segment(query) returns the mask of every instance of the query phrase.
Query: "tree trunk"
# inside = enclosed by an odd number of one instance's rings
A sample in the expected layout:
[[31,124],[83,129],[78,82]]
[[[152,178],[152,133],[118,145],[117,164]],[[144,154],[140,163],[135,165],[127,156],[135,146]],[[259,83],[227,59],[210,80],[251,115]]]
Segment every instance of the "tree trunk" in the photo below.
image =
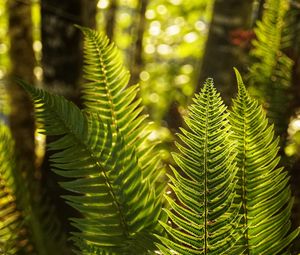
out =
[[52,90],[78,103],[79,101],[79,93],[78,86],[81,75],[82,58],[81,49],[81,33],[73,24],[78,24],[82,25],[81,14],[81,0],[75,0],[71,1],[67,0],[41,0],[41,25],[42,53],[42,63],[44,78],[44,84]]
[[144,66],[143,55],[143,42],[144,34],[146,23],[145,14],[149,0],[142,0],[138,2],[140,3],[139,4],[138,11],[139,9],[137,20],[138,21],[136,31],[136,38],[134,46],[133,56],[131,75],[131,80],[130,84],[135,84],[139,82],[139,76]]
[[[33,110],[33,106],[26,92],[18,85],[14,82],[10,80],[8,88],[11,102],[10,117],[9,122],[15,143],[16,159],[16,174],[21,177],[22,185],[17,187],[18,191],[22,193],[22,202],[18,204],[26,217],[24,223],[24,229],[28,227],[32,243],[36,252],[41,255],[47,255],[51,253],[52,241],[56,242],[56,239],[48,236],[43,231],[43,224],[45,219],[41,219],[41,212],[46,206],[45,201],[41,202],[43,191],[40,186],[39,177],[35,161],[35,145],[34,140],[35,124]],[[7,5],[9,16],[9,24],[10,48],[9,52],[11,64],[10,76],[13,78],[18,77],[33,85],[34,77],[35,58],[33,48],[31,4],[22,1],[8,0]],[[56,254],[62,254],[58,250]]]
[[[80,106],[80,89],[79,85],[82,79],[82,75],[83,53],[82,49],[83,43],[81,31],[74,26],[74,24],[96,28],[96,20],[97,0],[41,0],[41,14],[42,46],[42,65],[44,73],[44,82],[45,86],[56,94],[60,94],[71,100]],[[50,153],[46,152],[45,158],[42,166],[43,170],[42,180],[44,184],[48,189],[54,203],[60,212],[59,217],[67,233],[72,229],[69,224],[68,218],[73,217],[80,217],[76,211],[70,207],[59,197],[67,192],[58,186],[58,182],[63,180],[51,171],[49,159]],[[48,137],[46,143],[52,142]]]
[[294,96],[293,99],[292,106],[294,110],[298,108],[300,108],[300,45],[300,0],[295,1],[291,2],[290,11],[290,16],[292,16],[293,14],[292,23],[289,25],[293,27],[292,28],[288,28],[293,37],[293,41],[291,46],[287,53],[291,59],[293,59],[294,63],[292,77],[292,92]]
[[106,35],[107,35],[109,39],[113,40],[114,38],[114,32],[116,20],[117,4],[117,0],[111,0],[111,1],[106,17]]
[[96,29],[96,23],[97,5],[98,0],[91,0],[85,1],[87,0],[80,0],[82,1],[81,6],[82,4],[82,22],[84,26],[94,29]]
[[252,32],[249,31],[252,17],[253,0],[247,0],[243,1],[237,0],[216,0],[213,9],[213,16],[207,41],[201,69],[196,90],[198,91],[207,77],[213,77],[217,88],[221,93],[224,99],[227,103],[229,102],[236,83],[234,76],[233,67],[237,67],[242,72],[245,68],[245,63],[247,63],[247,54],[252,36]]
[[[35,64],[35,59],[33,49],[32,28],[31,9],[31,5],[21,2],[13,0],[9,0],[7,5],[9,16],[9,26],[8,30],[10,39],[10,48],[9,53],[11,64],[10,76],[13,78],[17,77],[22,79],[29,83],[34,84],[34,76],[33,71]],[[22,165],[22,169],[29,175],[33,176],[35,167],[35,152],[34,133],[35,127],[33,115],[33,106],[26,92],[18,85],[13,81],[9,81],[8,91],[10,95],[11,103],[11,110],[9,120],[10,125],[15,144],[18,160]]]
[[[290,114],[294,117],[299,116],[300,106],[300,46],[299,48],[300,42],[300,0],[292,2],[291,9],[296,12],[294,25],[294,29],[292,30],[294,37],[292,48],[290,54],[291,58],[295,61],[294,62],[292,77],[292,88],[293,100],[291,104],[292,108]],[[300,170],[300,154],[293,157],[297,158],[293,164],[290,170],[291,176],[291,186],[293,194],[295,201],[293,206],[292,219],[292,223],[295,228],[299,226],[300,222],[300,174],[299,176]],[[298,238],[294,245],[300,250],[300,239]]]

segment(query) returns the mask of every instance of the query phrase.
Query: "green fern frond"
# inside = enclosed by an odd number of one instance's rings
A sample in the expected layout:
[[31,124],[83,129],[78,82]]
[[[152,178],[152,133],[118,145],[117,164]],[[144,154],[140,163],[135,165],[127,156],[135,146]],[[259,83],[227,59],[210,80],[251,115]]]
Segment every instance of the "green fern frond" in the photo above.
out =
[[[58,151],[51,156],[55,173],[73,179],[60,184],[66,189],[78,194],[74,195],[64,196],[69,204],[82,213],[83,218],[77,219],[72,219],[73,225],[81,231],[72,233],[75,241],[80,248],[82,244],[78,240],[84,241],[88,247],[94,247],[104,254],[146,254],[149,250],[154,249],[154,240],[153,233],[156,227],[161,208],[161,197],[157,196],[151,179],[144,175],[137,161],[137,156],[133,147],[128,145],[115,129],[108,124],[104,125],[96,112],[81,111],[72,103],[61,97],[52,95],[24,84],[24,88],[29,92],[34,100],[36,108],[36,115],[42,131],[49,135],[62,136],[58,140],[49,144],[49,149]],[[89,254],[88,250],[82,250],[82,254]]]
[[[137,85],[127,87],[130,76],[128,71],[124,68],[121,56],[114,44],[109,42],[109,40],[105,35],[89,29],[80,27],[83,32],[85,37],[84,52],[85,55],[84,78],[88,81],[82,85],[84,105],[86,109],[97,112],[105,122],[119,130],[125,137],[129,144],[135,144],[142,130],[143,125],[141,125],[146,116],[140,114],[144,108],[140,105],[141,99],[137,99],[137,95],[139,88]],[[125,136],[131,134],[131,136]]]
[[8,116],[9,112],[8,105],[8,98],[6,88],[4,84],[0,83],[0,160],[0,253],[9,255],[16,254],[37,254],[32,241],[31,240],[31,230],[27,223],[28,223],[28,216],[24,209],[28,206],[27,199],[28,198],[27,187],[24,183],[23,177],[21,176],[18,165],[16,161],[16,156],[14,150],[14,144],[8,124]]
[[15,162],[13,150],[13,144],[12,139],[10,135],[9,128],[0,122],[0,192],[0,254],[28,254],[32,248],[29,241],[27,236],[25,234],[23,237],[19,234],[25,230],[23,225],[24,219],[21,211],[17,208],[16,187],[15,175],[14,174]]
[[[61,228],[53,216],[52,208],[49,202],[39,194],[34,194],[30,192],[29,182],[35,189],[38,185],[22,173],[22,168],[18,162],[17,157],[14,151],[14,144],[8,125],[7,112],[7,108],[2,112],[3,116],[0,116],[0,159],[0,251],[6,254],[28,254],[32,255],[36,254],[43,255],[53,254],[54,251],[57,254],[66,254],[64,248],[65,240],[60,232]],[[5,87],[0,95],[0,105],[6,106],[7,103]]]
[[207,79],[200,93],[194,100],[194,104],[189,107],[190,113],[185,120],[190,130],[183,129],[179,136],[183,144],[176,144],[180,152],[172,154],[175,160],[182,172],[172,168],[174,176],[170,176],[171,182],[170,186],[177,198],[167,198],[172,209],[166,210],[171,224],[162,223],[170,238],[160,237],[164,245],[158,245],[163,254],[178,254],[182,255],[203,254],[237,254],[238,246],[234,252],[233,247],[240,234],[236,231],[239,221],[238,213],[240,208],[235,202],[235,177],[237,170],[234,161],[236,155],[234,142],[230,138],[230,126],[227,116],[226,109],[220,96],[214,87],[212,79]]
[[[103,34],[87,28],[80,27],[85,37],[84,50],[85,58],[84,77],[87,81],[82,86],[83,99],[85,108],[90,111],[97,112],[106,124],[106,121],[112,128],[112,130],[118,130],[123,137],[125,144],[131,147],[135,147],[139,165],[145,175],[151,177],[154,181],[158,179],[162,171],[159,168],[160,161],[158,153],[153,153],[153,145],[147,147],[145,141],[150,133],[146,129],[149,124],[145,121],[146,115],[140,114],[144,111],[141,105],[141,99],[137,97],[139,89],[139,85],[128,86],[130,76],[128,71],[124,67],[119,51],[113,43],[110,43],[108,38]],[[160,192],[161,188],[156,190]]]
[[278,155],[279,146],[278,148],[279,139],[274,139],[274,133],[273,126],[269,125],[264,111],[257,101],[251,98],[246,90],[241,77],[237,70],[236,71],[238,86],[238,93],[237,98],[233,100],[233,105],[229,119],[234,133],[234,137],[238,145],[237,166],[239,170],[237,176],[238,180],[237,191],[241,198],[242,204],[241,214],[242,218],[241,222],[243,229],[246,229],[243,239],[243,244],[247,250],[244,254],[258,254],[271,255],[282,254],[290,244],[293,239],[299,234],[299,228],[290,234],[290,221],[291,209],[293,201],[288,181],[287,172],[277,165],[281,159]]
[[[292,69],[294,62],[284,53],[284,49],[292,42],[291,34],[286,32],[286,20],[289,8],[289,3],[285,0],[268,0],[265,4],[265,8],[263,14],[262,21],[258,21],[255,29],[256,39],[253,43],[254,47],[250,54],[253,56],[253,60],[248,79],[250,87],[255,93],[268,111],[268,116],[275,125],[276,131],[277,134],[281,135],[285,133],[288,125],[289,117],[288,113],[290,109],[287,106],[291,98],[291,94],[290,89]],[[285,104],[285,108],[281,106]]]

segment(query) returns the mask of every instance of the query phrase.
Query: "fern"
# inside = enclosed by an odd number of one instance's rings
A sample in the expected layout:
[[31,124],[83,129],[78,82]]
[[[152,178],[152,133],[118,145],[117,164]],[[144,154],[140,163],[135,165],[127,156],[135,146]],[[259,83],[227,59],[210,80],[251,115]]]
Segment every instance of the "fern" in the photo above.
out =
[[[61,229],[55,220],[54,214],[49,202],[42,196],[30,193],[29,181],[35,191],[40,191],[38,184],[27,178],[29,177],[22,173],[22,168],[17,161],[17,157],[14,150],[14,144],[7,122],[7,115],[9,112],[7,107],[3,108],[1,106],[0,110],[3,114],[3,118],[0,119],[0,211],[0,251],[6,254],[35,254],[44,255],[56,253],[57,254],[66,254],[64,248],[65,241],[62,234],[60,233]],[[6,90],[1,86],[0,105],[7,106]]]
[[[82,112],[73,104],[62,98],[34,88],[23,83],[24,88],[30,93],[34,100],[36,108],[36,114],[42,131],[49,135],[62,136],[57,140],[49,145],[49,149],[57,151],[51,158],[54,170],[57,174],[73,179],[60,184],[67,189],[79,195],[63,196],[70,205],[82,213],[83,219],[72,219],[72,224],[81,231],[72,233],[75,244],[83,254],[90,254],[91,249],[101,254],[144,254],[155,249],[153,233],[159,230],[157,222],[161,211],[162,199],[161,194],[163,189],[156,182],[161,172],[158,168],[159,162],[156,155],[151,152],[153,146],[147,147],[144,142],[147,136],[144,123],[145,116],[141,115],[140,99],[134,101],[137,91],[137,86],[126,88],[125,72],[116,56],[117,52],[113,45],[108,43],[108,39],[93,31],[82,28],[88,41],[91,45],[85,49],[89,62],[86,66],[87,78],[93,81],[93,87],[89,88],[89,84],[85,84],[84,97],[86,109]],[[102,60],[105,66],[101,66]]]
[[23,237],[18,235],[20,234],[23,227],[23,233],[25,231],[23,224],[24,219],[20,211],[17,207],[16,188],[16,183],[15,179],[16,177],[14,173],[15,163],[13,151],[13,144],[8,127],[0,122],[0,152],[1,150],[0,159],[0,250],[1,254],[21,254],[21,251],[26,252],[30,251],[31,247],[28,238],[25,234]]
[[266,115],[258,102],[250,97],[245,88],[241,77],[236,69],[238,85],[238,96],[233,102],[233,106],[229,117],[234,133],[234,137],[238,144],[237,167],[239,168],[238,175],[238,193],[242,202],[242,208],[241,212],[243,229],[246,229],[243,239],[243,244],[246,249],[245,254],[263,254],[268,255],[285,254],[289,254],[286,249],[294,238],[299,234],[299,228],[290,234],[290,218],[293,201],[288,183],[289,178],[286,171],[278,165],[280,159],[278,155],[278,147],[279,139],[274,139],[274,133],[273,126],[269,126]]
[[183,134],[178,135],[184,144],[176,144],[181,154],[175,153],[173,157],[183,173],[180,173],[172,167],[174,177],[170,176],[172,182],[170,186],[176,195],[177,199],[167,198],[172,209],[166,211],[173,226],[162,223],[170,238],[161,237],[164,246],[158,245],[163,254],[180,254],[184,255],[201,254],[237,254],[239,249],[231,250],[239,236],[238,231],[235,230],[238,225],[239,219],[238,214],[239,206],[234,203],[235,195],[235,175],[237,171],[234,161],[235,157],[234,144],[230,137],[230,125],[227,118],[226,108],[213,85],[212,79],[208,79],[200,93],[194,100],[194,104],[190,108],[189,117],[185,120],[190,130],[181,129]]
[[[119,131],[123,138],[126,145],[131,148],[135,147],[139,165],[145,175],[151,177],[154,181],[158,179],[161,172],[159,169],[160,159],[158,154],[152,152],[155,145],[147,146],[145,141],[148,136],[147,128],[148,124],[145,120],[146,116],[142,114],[143,108],[141,105],[141,99],[136,97],[139,90],[139,85],[128,86],[128,82],[130,78],[128,71],[124,68],[120,54],[114,44],[109,42],[108,38],[103,34],[97,32],[86,28],[80,27],[85,36],[84,52],[85,54],[85,65],[84,70],[86,81],[83,85],[83,98],[85,109],[98,113],[102,118],[104,123],[108,123],[112,128],[112,130]],[[162,189],[157,189],[159,195]]]
[[291,98],[290,88],[292,68],[294,63],[284,52],[284,50],[292,40],[290,32],[287,33],[288,30],[285,24],[289,8],[289,3],[285,0],[268,0],[265,4],[265,9],[263,13],[262,21],[258,21],[255,29],[255,33],[257,38],[253,43],[254,47],[250,54],[253,56],[253,62],[251,66],[248,80],[252,90],[257,93],[258,97],[268,111],[268,117],[272,120],[275,125],[277,134],[281,135],[285,133],[289,122],[289,108],[287,105]]
[[[60,185],[73,193],[64,197],[67,203],[80,212],[83,217],[70,219],[77,230],[72,233],[76,253],[86,255],[96,254],[107,255],[142,255],[154,253],[156,244],[163,254],[180,255],[262,254],[267,255],[290,254],[288,248],[293,240],[299,233],[299,229],[290,232],[290,217],[292,203],[287,174],[283,169],[278,167],[278,139],[274,139],[273,127],[269,126],[265,115],[258,103],[249,96],[237,72],[239,95],[234,101],[232,110],[229,114],[219,94],[214,87],[212,79],[208,79],[190,107],[190,114],[185,120],[188,127],[179,136],[182,142],[176,144],[179,152],[173,154],[174,159],[180,169],[172,168],[170,187],[175,196],[166,196],[169,207],[164,210],[169,220],[167,224],[162,218],[161,211],[163,200],[162,196],[164,186],[160,179],[161,170],[158,155],[153,152],[154,145],[147,144],[147,125],[146,116],[142,114],[143,108],[137,98],[138,86],[128,86],[129,74],[124,68],[117,49],[105,36],[87,28],[81,28],[85,36],[85,75],[86,81],[83,85],[83,110],[63,98],[22,83],[23,88],[33,97],[40,132],[58,138],[48,145],[48,149],[52,151],[51,161],[54,172],[66,178]],[[160,225],[167,234],[162,236]]]

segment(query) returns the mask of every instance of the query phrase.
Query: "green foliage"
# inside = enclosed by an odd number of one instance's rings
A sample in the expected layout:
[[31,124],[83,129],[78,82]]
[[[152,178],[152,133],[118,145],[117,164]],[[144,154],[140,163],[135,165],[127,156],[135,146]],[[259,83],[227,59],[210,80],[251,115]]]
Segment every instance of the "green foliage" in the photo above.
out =
[[16,194],[17,196],[16,182],[15,178],[17,177],[15,170],[16,166],[15,161],[13,150],[13,142],[10,133],[9,128],[0,121],[0,152],[1,150],[0,159],[0,250],[1,254],[21,254],[21,252],[30,251],[30,244],[28,241],[28,237],[25,233],[24,236],[20,236],[21,230],[26,231],[23,225],[23,217],[20,211],[17,207],[17,201]]
[[251,88],[257,95],[260,100],[268,111],[268,116],[275,125],[276,131],[277,134],[282,135],[286,130],[288,125],[290,113],[289,112],[289,104],[291,97],[290,89],[292,68],[294,63],[285,53],[284,51],[292,41],[291,37],[293,33],[289,25],[286,21],[289,8],[289,3],[285,0],[268,0],[265,4],[265,8],[263,14],[262,21],[258,21],[255,29],[256,39],[253,43],[254,47],[250,54],[253,56],[253,62],[250,68],[249,81]]
[[136,97],[139,89],[138,85],[131,86],[127,87],[130,76],[128,72],[123,65],[120,54],[114,44],[109,42],[107,37],[92,30],[84,28],[81,28],[85,36],[84,53],[85,51],[85,66],[84,71],[87,82],[83,84],[83,97],[85,109],[92,112],[95,112],[100,115],[103,122],[108,124],[115,135],[119,132],[127,147],[135,151],[138,160],[138,164],[144,174],[150,178],[151,182],[155,181],[161,173],[159,169],[160,162],[158,154],[152,152],[154,145],[147,146],[146,140],[149,134],[147,130],[149,123],[145,121],[146,115],[142,114],[143,108],[141,105],[141,99]]
[[0,79],[3,79],[4,74],[6,73],[10,66],[10,60],[7,53],[8,49],[9,39],[7,35],[8,23],[8,14],[5,10],[7,5],[8,0],[4,0],[0,2]]
[[162,186],[157,183],[160,173],[158,156],[152,152],[153,146],[147,146],[144,142],[148,134],[144,129],[148,125],[144,123],[145,117],[139,113],[143,110],[139,105],[141,101],[135,99],[137,91],[136,86],[126,88],[129,77],[128,72],[124,68],[114,45],[109,43],[107,37],[92,30],[81,28],[85,35],[85,44],[86,62],[85,71],[88,82],[83,87],[84,111],[80,111],[75,105],[62,98],[23,84],[24,88],[30,93],[34,100],[36,108],[36,115],[42,129],[47,135],[62,136],[58,140],[49,144],[49,149],[56,151],[51,158],[53,168],[56,173],[72,180],[60,184],[66,189],[78,194],[64,196],[68,203],[82,214],[84,218],[72,219],[72,224],[81,231],[72,233],[74,242],[81,250],[83,254],[90,254],[90,249],[96,250],[101,254],[144,254],[155,248],[153,233],[159,230],[157,224],[162,204]]
[[22,178],[19,174],[14,152],[14,145],[9,128],[7,125],[7,116],[8,112],[7,105],[7,95],[6,90],[2,83],[0,83],[0,158],[0,250],[1,254],[25,254],[32,250],[32,247],[29,241],[28,229],[24,225],[24,216],[20,206],[20,199],[22,200],[18,186],[21,182]]
[[0,251],[6,254],[31,254],[46,255],[51,254],[55,251],[58,254],[66,254],[66,251],[64,250],[65,240],[60,227],[54,215],[53,208],[45,195],[36,193],[41,191],[37,183],[24,173],[14,149],[14,142],[9,128],[7,124],[8,120],[7,115],[9,109],[2,108],[1,105],[7,103],[6,92],[4,87],[0,87],[2,93],[0,95],[0,188]]
[[[239,207],[234,203],[236,182],[235,177],[237,170],[234,160],[236,155],[234,143],[230,137],[230,125],[227,119],[226,107],[224,105],[221,98],[214,87],[211,79],[208,79],[200,93],[194,100],[194,104],[190,106],[190,114],[185,120],[189,130],[182,129],[182,135],[179,136],[184,145],[177,144],[180,154],[176,152],[173,156],[176,162],[182,171],[180,174],[175,168],[172,168],[174,177],[170,176],[172,183],[170,186],[176,195],[177,199],[175,200],[168,198],[172,210],[167,210],[167,214],[172,222],[173,226],[162,223],[171,238],[161,238],[165,246],[158,245],[164,254],[181,254],[185,255],[200,254],[228,254],[228,250],[234,245],[239,236],[238,231],[235,231],[239,222]],[[231,254],[238,254],[231,251]]]
[[290,253],[284,252],[291,242],[299,233],[299,228],[290,234],[290,218],[293,201],[288,183],[289,178],[283,168],[278,166],[280,159],[278,155],[279,146],[278,148],[279,139],[274,137],[274,133],[273,126],[269,125],[264,111],[257,101],[251,98],[246,90],[241,77],[236,70],[238,85],[238,94],[236,98],[233,102],[233,106],[230,112],[230,120],[235,140],[237,141],[237,146],[238,152],[236,160],[238,169],[238,185],[237,193],[239,194],[242,205],[241,216],[242,214],[242,227],[246,230],[243,240],[243,244],[246,248],[245,254],[288,254]]
[[[178,152],[173,154],[174,159],[180,169],[173,167],[170,186],[175,196],[167,196],[169,207],[164,210],[169,219],[167,225],[162,213],[164,184],[161,180],[161,172],[158,154],[153,151],[154,146],[147,141],[148,134],[146,116],[142,114],[143,109],[137,96],[138,86],[128,86],[129,74],[124,68],[117,49],[105,36],[87,28],[81,28],[85,36],[85,75],[86,81],[83,85],[83,110],[61,97],[22,83],[23,88],[33,97],[40,132],[58,138],[48,146],[53,153],[51,157],[53,171],[67,179],[60,185],[73,193],[64,197],[67,203],[81,213],[82,217],[70,219],[78,231],[72,233],[76,253],[88,255],[94,254],[109,255],[141,255],[155,252],[155,242],[163,254],[180,254],[184,255],[201,254],[230,254],[234,255],[251,254],[290,254],[288,249],[292,241],[299,233],[299,229],[290,232],[290,217],[293,201],[291,197],[287,174],[283,169],[277,166],[280,160],[277,154],[279,140],[274,138],[273,126],[269,126],[268,122],[261,106],[249,96],[238,73],[237,74],[239,93],[233,104],[232,111],[228,112],[219,94],[214,87],[212,79],[208,79],[190,107],[190,114],[185,120],[188,127],[179,136],[182,142],[177,144]],[[166,235],[161,233],[164,228]]]
[[[290,218],[293,201],[288,181],[287,172],[277,166],[279,162],[278,149],[279,138],[274,139],[273,126],[269,126],[266,116],[261,106],[249,96],[237,71],[238,95],[233,104],[228,123],[226,109],[216,91],[212,86],[212,80],[207,80],[199,95],[194,100],[195,104],[190,107],[190,113],[186,121],[189,130],[182,129],[183,134],[179,136],[185,145],[177,145],[180,153],[174,153],[174,158],[183,173],[173,169],[174,177],[170,176],[172,182],[171,187],[175,193],[176,199],[168,198],[171,210],[166,210],[172,225],[162,223],[170,238],[160,237],[165,246],[157,245],[164,254],[265,254],[269,255],[280,254],[290,254],[288,248],[293,240],[299,235],[300,229],[290,232]],[[236,207],[240,202],[242,207]]]

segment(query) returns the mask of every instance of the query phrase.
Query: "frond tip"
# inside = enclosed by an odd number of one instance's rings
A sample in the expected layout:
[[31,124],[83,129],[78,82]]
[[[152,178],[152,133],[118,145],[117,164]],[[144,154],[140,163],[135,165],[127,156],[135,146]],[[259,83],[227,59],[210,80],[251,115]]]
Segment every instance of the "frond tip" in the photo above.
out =
[[[84,105],[86,110],[98,113],[106,126],[107,122],[112,128],[112,132],[116,133],[117,130],[123,138],[126,145],[131,148],[135,148],[135,152],[138,159],[138,164],[146,176],[149,176],[151,183],[156,183],[163,171],[160,166],[159,154],[153,151],[154,145],[148,145],[146,140],[149,134],[147,130],[149,123],[146,119],[147,115],[143,114],[143,107],[141,104],[141,98],[138,97],[139,85],[128,86],[128,82],[130,77],[129,73],[124,66],[120,53],[116,46],[102,33],[86,28],[80,27],[84,35],[84,55],[85,59],[84,72],[84,77],[86,80],[82,87],[83,99]],[[158,197],[162,195],[158,188],[156,189]]]
[[180,254],[184,255],[201,254],[225,254],[232,248],[239,236],[235,230],[238,225],[239,219],[238,215],[239,205],[235,204],[235,177],[237,170],[234,161],[236,153],[234,143],[230,138],[230,125],[227,119],[226,109],[218,93],[214,87],[212,79],[207,79],[200,93],[194,99],[194,104],[189,107],[190,113],[185,120],[189,130],[182,129],[182,134],[178,135],[183,143],[177,145],[179,152],[173,154],[174,159],[180,168],[180,172],[172,167],[173,173],[170,186],[177,198],[167,198],[172,209],[166,211],[173,226],[162,223],[170,238],[160,237],[164,245],[158,245],[163,254]]
[[235,69],[238,85],[238,95],[233,101],[233,105],[229,119],[232,126],[233,134],[238,146],[238,152],[236,160],[238,169],[238,184],[237,192],[242,202],[242,208],[240,214],[242,216],[241,227],[246,230],[242,240],[243,244],[246,249],[247,254],[282,254],[290,244],[293,239],[299,234],[299,228],[290,234],[290,222],[291,208],[293,201],[288,183],[289,178],[283,168],[277,166],[280,160],[278,154],[279,146],[278,148],[279,138],[275,139],[273,127],[269,125],[265,113],[256,100],[252,99],[247,92],[239,72]]

